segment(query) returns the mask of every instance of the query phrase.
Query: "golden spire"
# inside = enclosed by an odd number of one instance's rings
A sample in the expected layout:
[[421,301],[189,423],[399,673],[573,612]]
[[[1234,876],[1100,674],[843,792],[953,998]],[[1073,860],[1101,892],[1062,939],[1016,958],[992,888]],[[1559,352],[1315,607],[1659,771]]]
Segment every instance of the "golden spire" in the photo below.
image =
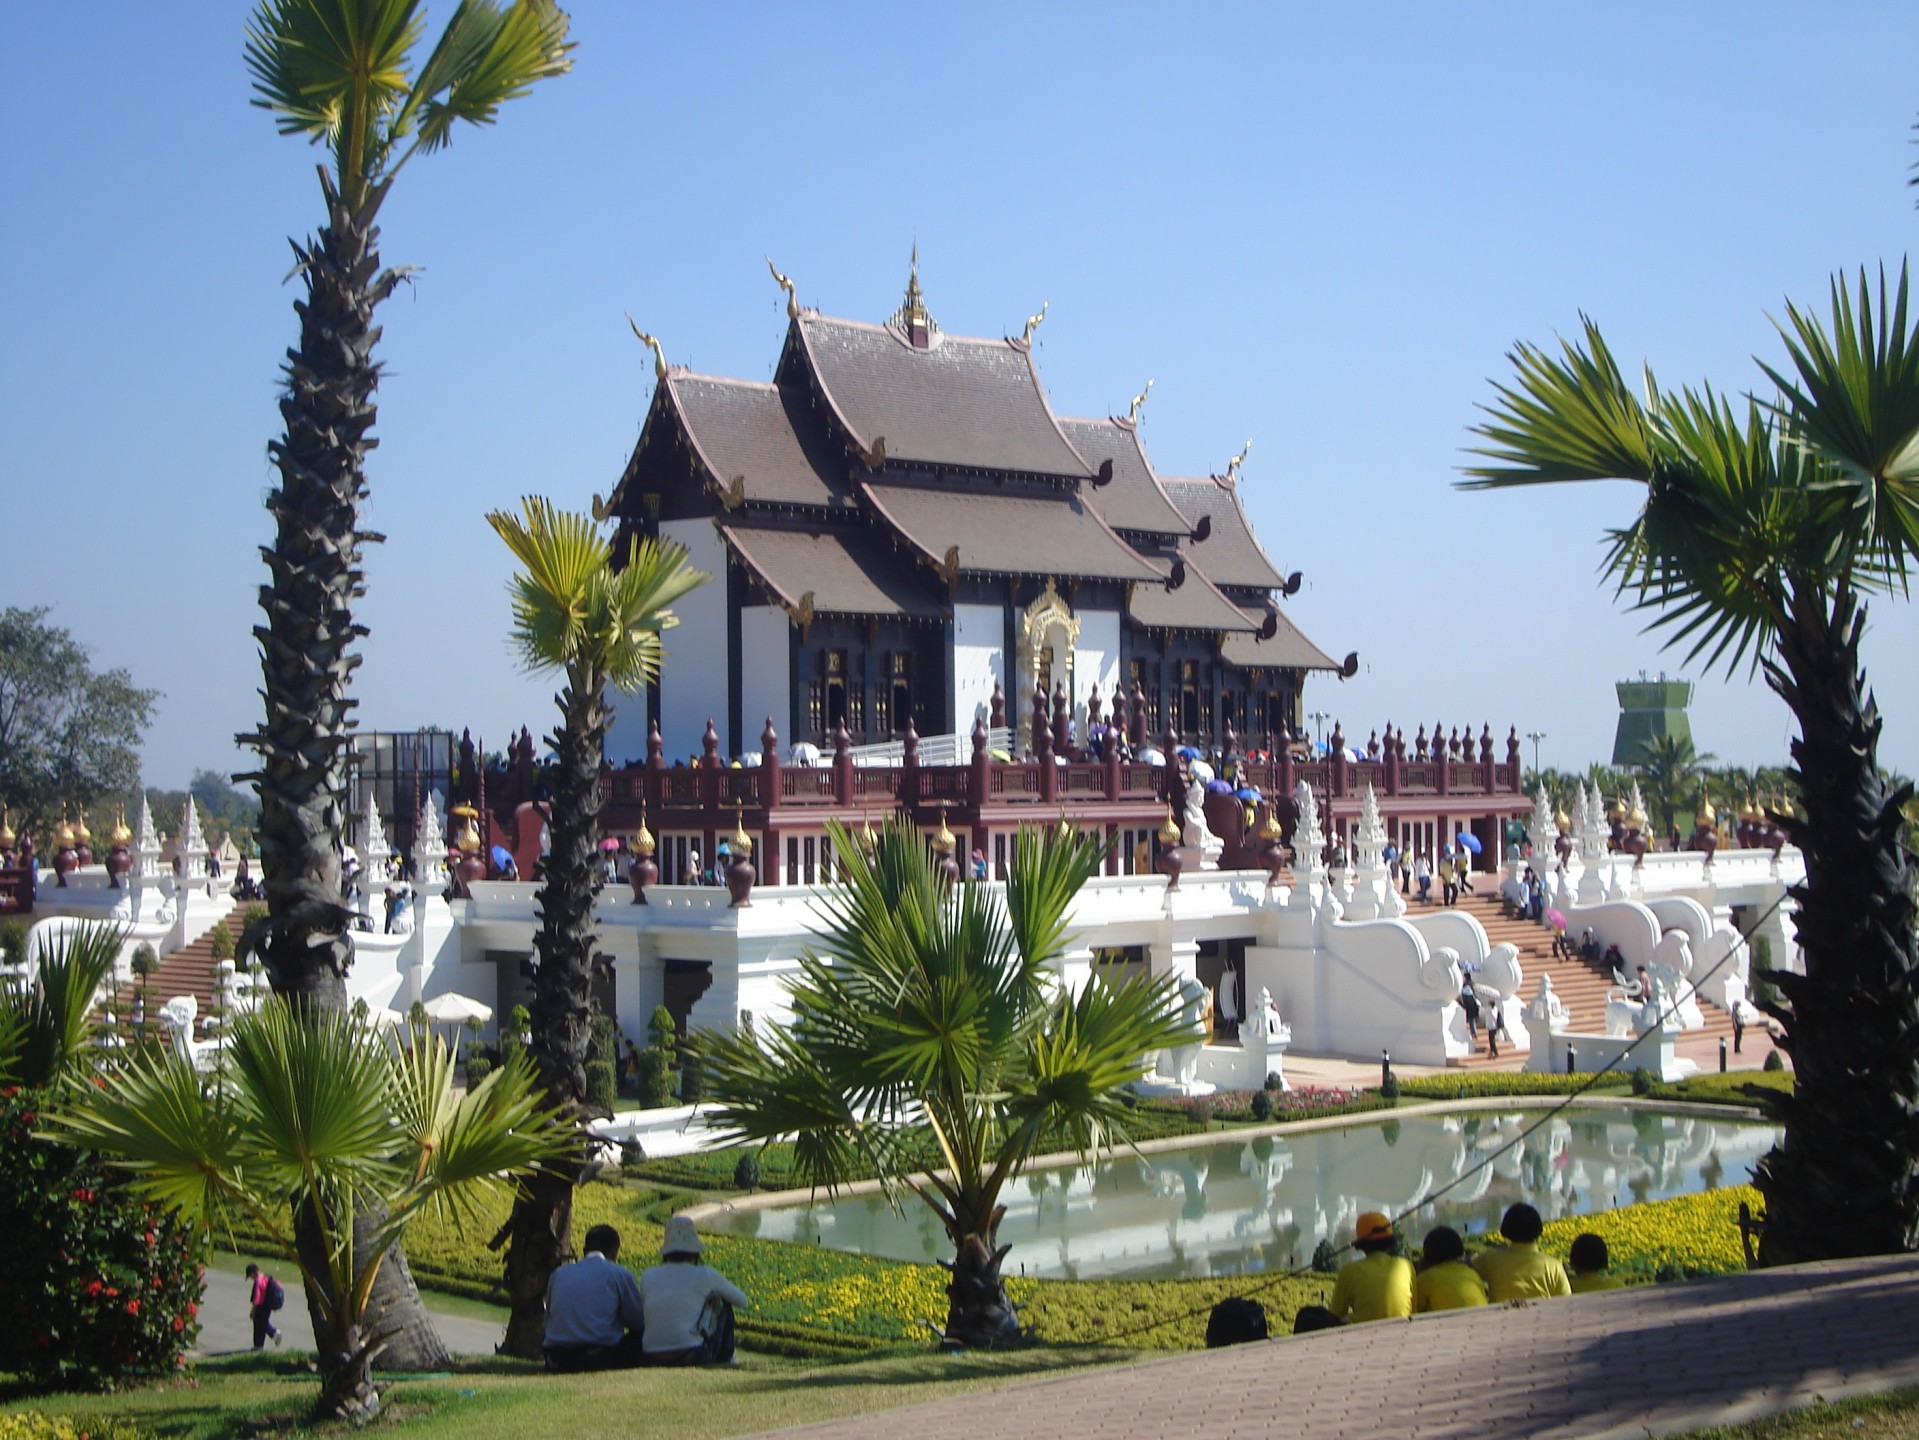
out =
[[937,853],[944,855],[951,854],[956,846],[956,838],[948,827],[946,817],[947,804],[943,801],[940,806],[940,827],[933,839],[933,847]]
[[91,833],[84,820],[84,811],[76,816],[73,828],[73,834],[76,845],[89,845],[92,837]]
[[912,252],[908,284],[902,304],[891,318],[892,322],[911,338],[915,329],[923,330],[929,336],[938,331],[938,326],[926,308],[917,275],[917,244],[915,241]]
[[871,824],[870,819],[863,807],[862,814],[862,827],[858,838],[861,849],[870,855],[878,844],[878,837]]
[[736,856],[743,855],[750,856],[755,848],[752,838],[743,830],[743,807],[736,805],[736,829],[730,840],[730,848]]
[[1695,817],[1696,826],[1703,829],[1713,829],[1717,822],[1717,812],[1711,801],[1709,796],[1702,795],[1702,803]]
[[1283,840],[1283,831],[1277,820],[1275,808],[1269,806],[1264,820],[1259,827],[1257,835],[1261,841],[1269,843]]
[[70,848],[73,844],[74,838],[72,828],[64,814],[53,830],[53,841],[57,848]]
[[457,846],[463,853],[470,854],[478,852],[482,845],[476,819],[469,818],[457,841]]
[[[108,838],[111,846],[115,848],[121,848],[128,845],[133,837],[125,818],[124,809],[122,808]],[[0,845],[10,843],[4,836],[0,836]]]
[[1636,805],[1627,817],[1627,822],[1631,828],[1643,830],[1647,825],[1649,818],[1642,806]]
[[1164,845],[1175,845],[1181,841],[1183,833],[1169,801],[1167,809],[1167,819],[1158,831],[1158,837]]
[[655,853],[657,846],[655,838],[647,826],[645,814],[643,809],[639,827],[633,838],[633,847],[636,854],[642,856],[650,856]]

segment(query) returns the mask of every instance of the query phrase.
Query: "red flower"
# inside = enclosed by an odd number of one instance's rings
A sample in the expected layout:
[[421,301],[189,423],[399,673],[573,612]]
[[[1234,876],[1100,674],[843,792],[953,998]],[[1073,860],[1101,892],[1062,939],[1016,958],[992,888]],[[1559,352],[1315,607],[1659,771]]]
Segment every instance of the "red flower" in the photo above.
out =
[[0,1098],[12,1099],[20,1093],[20,1086],[14,1085],[0,1089]]
[[186,1317],[183,1315],[172,1318],[172,1328],[176,1333],[184,1330],[186,1323]]
[[104,1288],[102,1280],[95,1279],[86,1286],[84,1293],[89,1297],[94,1297],[99,1295]]
[[85,1187],[78,1187],[71,1192],[71,1198],[89,1204],[95,1200],[95,1191]]
[[197,1317],[198,1308],[197,1302],[189,1302],[185,1310],[189,1317]]
[[118,1288],[109,1286],[104,1289],[104,1294],[110,1298],[116,1298],[119,1294]]
[[92,1081],[97,1087],[103,1090],[107,1089],[107,1083],[103,1076],[95,1076]]
[[126,1312],[130,1315],[137,1316],[140,1312],[140,1303],[138,1299],[129,1299],[124,1307]]
[[145,1242],[149,1247],[153,1247],[156,1243],[156,1235],[154,1231],[149,1230],[145,1232]]

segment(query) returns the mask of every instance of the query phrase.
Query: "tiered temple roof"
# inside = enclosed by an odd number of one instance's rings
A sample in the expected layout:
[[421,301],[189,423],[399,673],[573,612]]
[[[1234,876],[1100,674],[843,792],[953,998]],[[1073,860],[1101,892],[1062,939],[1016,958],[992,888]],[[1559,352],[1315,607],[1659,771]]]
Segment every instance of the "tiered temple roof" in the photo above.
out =
[[944,334],[926,313],[915,275],[903,307],[884,326],[835,318],[794,305],[773,384],[701,375],[666,364],[646,426],[610,507],[629,526],[709,514],[728,550],[755,584],[791,614],[934,620],[949,615],[962,578],[1037,577],[1121,583],[1130,622],[1148,630],[1211,633],[1229,665],[1290,669],[1340,669],[1278,612],[1290,583],[1260,547],[1237,495],[1235,477],[1163,480],[1153,468],[1138,434],[1137,415],[1088,420],[1055,416],[1038,374],[1029,338],[977,338]]

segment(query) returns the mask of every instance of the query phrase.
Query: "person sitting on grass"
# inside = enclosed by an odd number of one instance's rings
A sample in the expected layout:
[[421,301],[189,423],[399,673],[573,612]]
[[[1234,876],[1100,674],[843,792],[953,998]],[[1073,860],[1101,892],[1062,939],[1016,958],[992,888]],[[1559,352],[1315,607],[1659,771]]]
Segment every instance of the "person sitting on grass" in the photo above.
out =
[[1461,1236],[1451,1227],[1439,1226],[1428,1232],[1423,1247],[1422,1266],[1414,1282],[1414,1313],[1424,1313],[1486,1305],[1488,1301],[1487,1287],[1479,1275],[1465,1260],[1465,1250]]
[[1576,1295],[1623,1288],[1624,1281],[1609,1273],[1610,1258],[1607,1243],[1598,1235],[1587,1231],[1576,1237],[1569,1248],[1570,1284],[1572,1293]]
[[703,1245],[691,1218],[678,1214],[667,1221],[661,1250],[662,1263],[645,1271],[639,1285],[645,1316],[645,1363],[652,1365],[725,1365],[733,1362],[735,1349],[734,1308],[748,1305],[748,1297],[717,1271],[700,1261]]
[[631,1368],[645,1363],[642,1343],[643,1307],[639,1284],[630,1270],[616,1264],[621,1238],[613,1226],[602,1224],[587,1230],[584,1256],[555,1270],[548,1287],[544,1351],[548,1369],[561,1372]]
[[1413,1312],[1414,1273],[1411,1262],[1393,1253],[1397,1237],[1388,1216],[1371,1210],[1358,1216],[1353,1246],[1361,1257],[1343,1265],[1337,1274],[1328,1306],[1303,1306],[1296,1316],[1294,1333],[1298,1334],[1345,1324],[1411,1316]]
[[1509,1244],[1481,1252],[1472,1266],[1486,1282],[1491,1302],[1498,1303],[1527,1298],[1548,1298],[1571,1295],[1572,1289],[1563,1264],[1554,1257],[1540,1253],[1536,1245],[1544,1229],[1541,1217],[1534,1207],[1521,1201],[1509,1207],[1502,1218],[1501,1235]]

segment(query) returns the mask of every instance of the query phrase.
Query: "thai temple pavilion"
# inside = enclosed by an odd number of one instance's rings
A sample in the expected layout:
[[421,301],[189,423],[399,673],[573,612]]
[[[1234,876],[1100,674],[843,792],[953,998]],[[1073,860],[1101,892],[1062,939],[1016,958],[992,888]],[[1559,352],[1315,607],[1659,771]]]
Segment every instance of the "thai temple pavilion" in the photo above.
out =
[[653,338],[657,383],[639,440],[607,506],[622,534],[660,535],[681,542],[713,580],[679,604],[662,677],[645,706],[623,706],[606,749],[614,765],[643,759],[651,721],[675,758],[695,753],[710,718],[725,754],[757,753],[768,720],[783,741],[829,747],[841,726],[854,746],[918,736],[968,735],[977,721],[1010,728],[1014,752],[1029,751],[1036,707],[1048,718],[1063,701],[1071,736],[1102,714],[1158,739],[1171,729],[1185,742],[1216,747],[1229,726],[1252,746],[1299,727],[1305,674],[1343,669],[1286,618],[1280,600],[1296,588],[1257,542],[1237,492],[1239,460],[1218,477],[1163,479],[1150,464],[1137,429],[1143,392],[1124,417],[1062,418],[1050,406],[1033,355],[1034,316],[1021,337],[975,338],[943,333],[925,304],[915,266],[900,307],[884,325],[829,317],[798,304],[789,281],[786,338],[772,383],[700,375],[671,363]]

